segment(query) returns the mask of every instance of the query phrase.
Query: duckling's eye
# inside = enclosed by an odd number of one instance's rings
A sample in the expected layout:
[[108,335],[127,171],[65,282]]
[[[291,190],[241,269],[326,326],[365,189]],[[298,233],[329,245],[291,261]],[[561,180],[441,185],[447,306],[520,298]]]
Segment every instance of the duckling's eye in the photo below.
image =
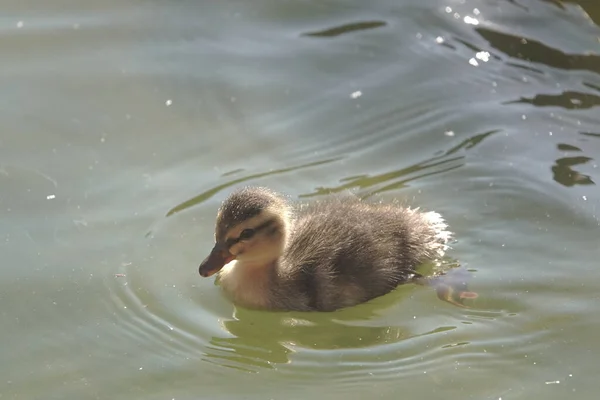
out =
[[255,230],[253,229],[244,229],[241,233],[239,237],[240,240],[244,240],[249,239],[255,234]]

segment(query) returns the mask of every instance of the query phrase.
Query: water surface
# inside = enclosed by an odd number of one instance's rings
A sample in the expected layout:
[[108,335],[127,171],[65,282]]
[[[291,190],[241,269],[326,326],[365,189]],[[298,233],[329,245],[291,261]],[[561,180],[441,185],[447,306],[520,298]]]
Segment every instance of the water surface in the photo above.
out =
[[[600,328],[599,220],[600,92],[600,6],[592,1],[517,0],[233,1],[205,2],[73,1],[37,2],[4,0],[0,20],[0,46],[3,56],[0,149],[0,301],[0,340],[0,395],[3,399],[72,398],[129,399],[357,399],[372,398],[475,399],[596,399],[597,333]],[[386,296],[354,308],[326,314],[270,313],[233,308],[210,279],[200,279],[196,267],[210,248],[216,209],[231,189],[247,184],[266,185],[305,201],[348,190],[389,200],[399,199],[445,215],[458,239],[449,255],[472,273],[471,288],[480,294],[470,310],[440,302],[430,288],[407,285]]]

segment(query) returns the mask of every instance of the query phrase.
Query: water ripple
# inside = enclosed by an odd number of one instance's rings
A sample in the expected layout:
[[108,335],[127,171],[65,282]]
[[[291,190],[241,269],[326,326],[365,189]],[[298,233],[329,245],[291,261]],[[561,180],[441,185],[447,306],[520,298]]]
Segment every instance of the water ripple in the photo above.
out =
[[168,211],[166,215],[168,217],[189,208],[201,203],[207,200],[216,194],[227,188],[229,188],[237,184],[244,182],[248,182],[256,179],[274,175],[278,175],[313,167],[319,166],[331,163],[343,159],[340,157],[311,162],[303,165],[269,171],[250,175],[227,182],[202,193],[177,205]]

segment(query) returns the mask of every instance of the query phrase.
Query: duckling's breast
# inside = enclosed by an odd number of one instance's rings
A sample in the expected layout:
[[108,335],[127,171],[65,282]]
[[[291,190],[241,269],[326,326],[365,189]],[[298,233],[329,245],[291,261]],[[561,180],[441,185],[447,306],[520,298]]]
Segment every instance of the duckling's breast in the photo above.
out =
[[219,274],[219,282],[223,291],[230,300],[236,304],[251,308],[270,308],[271,300],[271,280],[268,268],[251,267],[247,267],[236,261],[232,261],[223,268]]

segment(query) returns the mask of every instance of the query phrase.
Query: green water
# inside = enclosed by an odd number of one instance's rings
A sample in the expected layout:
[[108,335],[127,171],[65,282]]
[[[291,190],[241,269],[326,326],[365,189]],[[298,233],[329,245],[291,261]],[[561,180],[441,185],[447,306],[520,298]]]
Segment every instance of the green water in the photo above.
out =
[[[600,99],[600,3],[593,1],[496,0],[254,1],[23,1],[1,1],[0,182],[0,399],[446,399],[597,399],[598,331],[600,327],[599,215]],[[480,293],[471,310],[441,302],[429,287],[407,286],[367,304],[330,314],[267,313],[233,308],[210,279],[200,279],[196,267],[211,248],[215,210],[232,188],[247,184],[267,185],[304,201],[349,189],[407,202],[444,214],[458,240],[448,255],[472,272],[471,289]]]

